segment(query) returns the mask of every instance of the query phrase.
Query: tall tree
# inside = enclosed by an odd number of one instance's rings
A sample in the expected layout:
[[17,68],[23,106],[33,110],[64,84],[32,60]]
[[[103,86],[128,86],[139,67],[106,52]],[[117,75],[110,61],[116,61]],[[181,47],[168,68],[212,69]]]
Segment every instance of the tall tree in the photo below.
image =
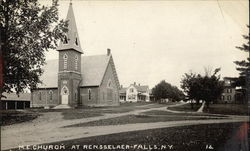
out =
[[190,73],[190,74],[185,73],[182,80],[181,81],[181,87],[187,95],[189,99],[193,99],[197,101],[197,102],[200,100],[204,100],[206,103],[207,107],[209,107],[210,102],[213,102],[217,100],[221,95],[223,91],[223,83],[224,82],[220,81],[220,76],[217,75],[217,74],[220,70],[218,67],[217,70],[216,68],[211,76],[207,75],[203,76],[199,74]]
[[[246,77],[247,75],[248,73],[249,75],[250,69],[250,46],[249,48],[250,43],[249,32],[248,35],[243,35],[243,38],[248,42],[241,45],[243,46],[237,46],[236,48],[242,51],[247,52],[249,56],[248,56],[247,60],[235,61],[235,64],[239,67],[235,68],[240,72],[240,76]],[[250,28],[250,26],[246,26],[249,28]]]
[[[248,42],[241,45],[243,46],[237,46],[236,48],[249,54],[246,60],[237,61],[233,62],[238,66],[236,68],[239,72],[240,74],[238,78],[235,82],[236,87],[237,86],[241,86],[242,88],[243,95],[246,96],[247,99],[245,100],[249,100],[250,98],[250,46],[249,48],[250,42],[250,37],[249,39],[250,33],[247,34],[249,35],[243,35],[243,38]],[[247,27],[250,28],[249,24]],[[247,93],[248,95],[248,96],[246,95]],[[248,93],[247,91],[248,89]]]
[[165,81],[166,80],[163,80],[155,86],[152,90],[152,92],[153,96],[157,99],[156,100],[160,101],[162,99],[172,99],[174,101],[178,101],[182,99],[184,99],[184,95],[177,87],[173,86]]
[[56,48],[58,39],[61,39],[67,31],[67,21],[59,20],[58,15],[58,0],[53,0],[51,6],[41,6],[38,2],[38,0],[2,0],[0,7],[0,26],[1,38],[0,61],[0,82],[1,86],[0,95],[3,92],[10,92],[14,91],[18,93],[22,92],[25,88],[29,88],[34,86],[41,81],[39,81],[39,76],[43,73],[41,68],[45,63],[45,57],[44,55],[45,51]]

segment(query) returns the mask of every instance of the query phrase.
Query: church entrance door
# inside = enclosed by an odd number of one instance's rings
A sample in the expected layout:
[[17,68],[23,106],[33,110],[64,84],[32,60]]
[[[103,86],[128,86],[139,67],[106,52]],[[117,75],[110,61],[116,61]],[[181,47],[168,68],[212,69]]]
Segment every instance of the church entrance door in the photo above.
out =
[[62,95],[62,104],[68,104],[68,95]]
[[65,86],[64,85],[61,91],[61,96],[62,100],[61,104],[68,104],[69,95],[69,91],[67,87]]

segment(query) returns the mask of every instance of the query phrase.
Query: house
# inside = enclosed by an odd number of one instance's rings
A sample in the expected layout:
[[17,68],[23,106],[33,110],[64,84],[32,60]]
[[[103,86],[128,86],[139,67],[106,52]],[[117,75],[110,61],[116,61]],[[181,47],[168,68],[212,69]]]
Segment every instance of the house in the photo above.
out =
[[15,93],[4,93],[1,95],[5,96],[1,98],[1,108],[2,110],[15,109],[23,109],[30,108],[30,106],[31,94],[29,93],[21,93],[18,95]]
[[76,107],[84,105],[89,106],[110,106],[119,105],[119,82],[113,58],[110,49],[107,49],[107,53],[103,55],[85,56],[83,55],[83,51],[81,47],[78,34],[74,15],[73,10],[72,3],[70,3],[68,11],[67,18],[69,26],[69,30],[64,38],[64,40],[60,42],[59,46],[57,50],[59,54],[59,59],[51,60],[47,61],[44,67],[44,72],[41,78],[42,84],[38,85],[36,89],[32,89],[32,93],[31,97],[32,101],[32,107],[48,107],[65,108]]
[[134,83],[135,84],[131,84],[129,87],[125,88],[120,88],[120,102],[150,102],[150,95],[149,86],[145,85],[142,85]]
[[237,103],[241,102],[242,98],[243,98],[242,94],[244,94],[239,90],[241,89],[237,89],[235,85],[234,87],[234,83],[236,79],[237,78],[229,77],[224,77],[224,88],[223,92],[219,101],[222,103]]

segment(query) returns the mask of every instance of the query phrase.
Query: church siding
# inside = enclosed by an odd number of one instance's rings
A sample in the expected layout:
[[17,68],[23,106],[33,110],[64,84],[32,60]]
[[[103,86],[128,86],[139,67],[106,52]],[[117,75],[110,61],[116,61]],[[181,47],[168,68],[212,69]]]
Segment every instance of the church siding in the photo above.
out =
[[[85,88],[80,88],[80,98],[82,105],[89,106],[97,106],[99,104],[98,101],[98,89],[100,88],[96,87],[83,87]],[[89,100],[89,89],[91,92],[91,97]]]
[[[106,72],[103,78],[103,80],[100,86],[99,90],[101,95],[99,96],[100,104],[105,105],[119,105],[119,91],[114,74],[114,69],[113,71],[112,66],[111,61],[110,61],[107,67]],[[111,84],[109,87],[109,83],[111,82]]]
[[[74,71],[80,73],[81,67],[81,55],[80,53],[73,50],[63,50],[65,51],[61,51],[59,54],[59,71]],[[67,69],[64,69],[64,61],[65,61],[64,57],[65,53],[67,56]],[[76,66],[75,59],[76,55],[77,57],[77,69],[74,67]]]
[[41,89],[33,90],[32,94],[31,98],[32,97],[31,107],[51,107],[55,106],[59,104],[58,99],[58,91],[57,89],[53,89],[47,88],[49,89]]

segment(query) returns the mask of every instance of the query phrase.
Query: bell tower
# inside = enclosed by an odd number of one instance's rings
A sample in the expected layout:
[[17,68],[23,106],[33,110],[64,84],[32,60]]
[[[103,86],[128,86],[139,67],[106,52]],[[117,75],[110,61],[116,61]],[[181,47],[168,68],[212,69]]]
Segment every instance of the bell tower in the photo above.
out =
[[78,105],[80,101],[79,100],[79,86],[82,80],[81,71],[81,56],[83,52],[81,48],[80,42],[77,30],[74,14],[72,4],[72,2],[70,2],[66,20],[68,21],[68,31],[63,39],[60,43],[57,49],[59,53],[59,61],[58,82],[58,88],[59,104],[70,105],[68,106],[74,107]]

